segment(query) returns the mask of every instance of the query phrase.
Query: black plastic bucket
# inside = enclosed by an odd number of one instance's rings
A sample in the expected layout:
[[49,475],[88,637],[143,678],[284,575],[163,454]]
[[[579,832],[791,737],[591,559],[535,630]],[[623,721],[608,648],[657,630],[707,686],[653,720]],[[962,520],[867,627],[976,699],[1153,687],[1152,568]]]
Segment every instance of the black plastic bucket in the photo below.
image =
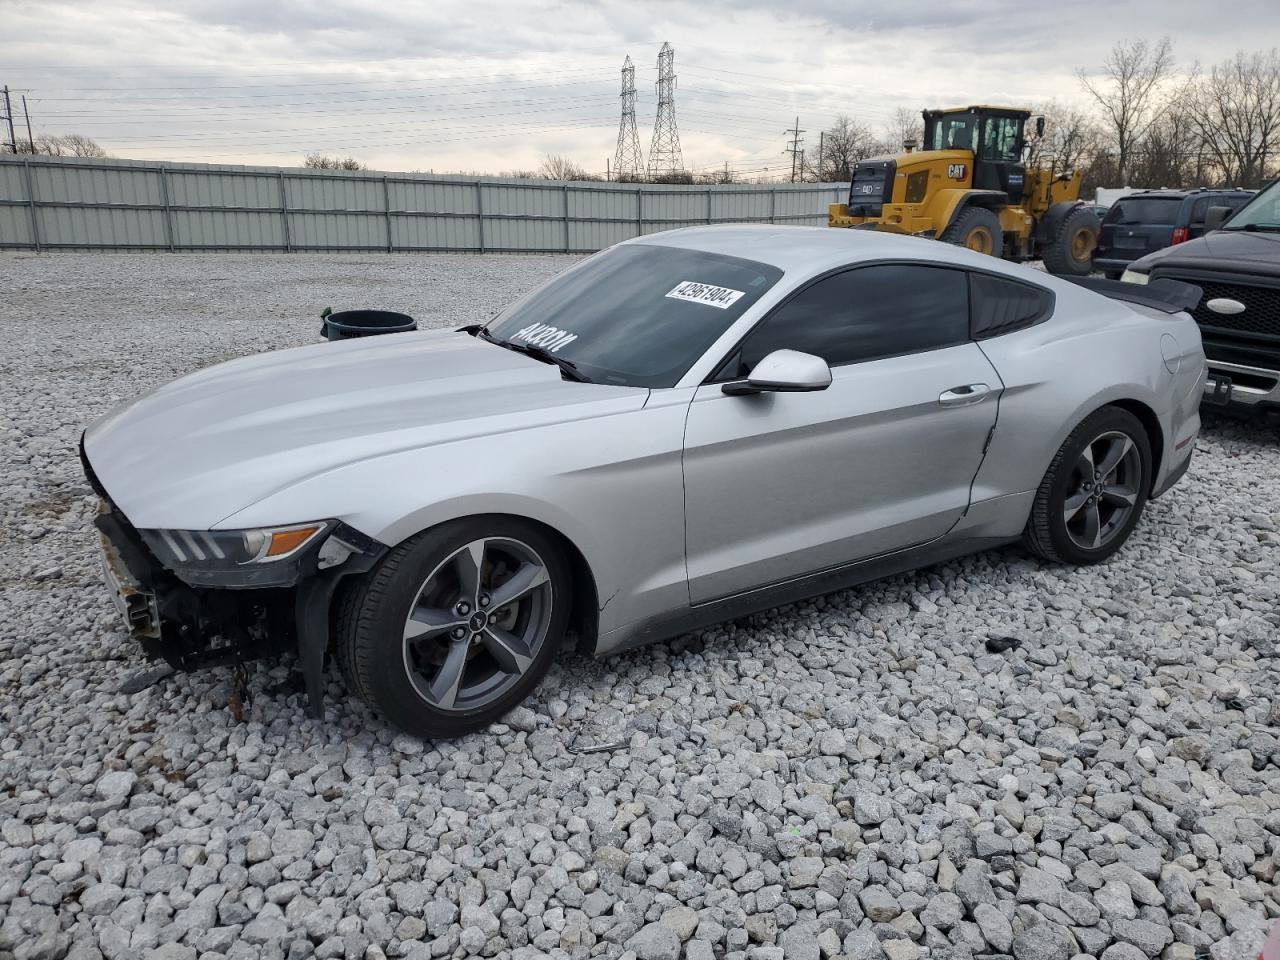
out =
[[396,312],[375,310],[352,310],[332,313],[325,316],[321,334],[330,341],[412,331],[417,329],[417,323],[411,316]]

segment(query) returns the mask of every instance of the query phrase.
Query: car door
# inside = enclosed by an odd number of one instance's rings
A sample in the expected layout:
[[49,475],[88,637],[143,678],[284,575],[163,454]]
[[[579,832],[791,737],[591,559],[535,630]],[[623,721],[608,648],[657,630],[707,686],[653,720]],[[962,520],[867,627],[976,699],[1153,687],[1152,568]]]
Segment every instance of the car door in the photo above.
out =
[[[692,603],[709,601],[936,539],[948,531],[968,507],[970,486],[995,423],[1000,379],[977,345],[969,340],[968,295],[965,271],[900,262],[855,268],[816,280],[764,318],[710,382],[699,387],[690,406],[685,435],[686,552]],[[832,366],[832,384],[823,391],[725,395],[722,383],[743,377],[766,353],[785,347],[821,356]]]

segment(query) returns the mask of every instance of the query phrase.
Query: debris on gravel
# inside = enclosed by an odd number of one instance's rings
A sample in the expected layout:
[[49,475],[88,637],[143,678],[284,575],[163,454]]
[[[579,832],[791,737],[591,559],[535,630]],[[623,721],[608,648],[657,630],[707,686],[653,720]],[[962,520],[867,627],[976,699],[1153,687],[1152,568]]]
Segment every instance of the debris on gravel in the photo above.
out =
[[[181,374],[246,353],[317,342],[321,308],[366,307],[406,311],[430,328],[478,321],[574,260],[565,257],[0,255],[0,579],[0,958],[257,958],[626,957],[674,959],[1000,957],[1032,960],[1253,957],[1280,914],[1280,437],[1270,425],[1209,419],[1188,478],[1150,508],[1127,548],[1105,566],[1075,569],[1039,563],[1011,547],[717,626],[598,664],[567,651],[533,699],[487,731],[452,743],[421,743],[386,726],[330,677],[324,721],[309,720],[283,660],[254,665],[243,723],[232,719],[226,671],[173,676],[125,694],[120,684],[148,666],[124,637],[99,578],[91,520],[96,506],[76,461],[78,431],[113,405]],[[988,653],[986,637],[1019,637],[1020,644]]]

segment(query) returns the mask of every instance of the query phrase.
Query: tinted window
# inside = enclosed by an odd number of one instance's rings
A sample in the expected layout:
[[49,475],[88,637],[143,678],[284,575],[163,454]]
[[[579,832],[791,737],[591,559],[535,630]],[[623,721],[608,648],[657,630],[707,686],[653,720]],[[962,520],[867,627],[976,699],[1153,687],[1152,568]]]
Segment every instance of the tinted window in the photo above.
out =
[[983,339],[1025,328],[1046,319],[1052,312],[1054,299],[1052,292],[1018,282],[985,274],[971,274],[970,279],[971,327],[973,339]]
[[1183,199],[1179,197],[1127,197],[1116,201],[1110,208],[1104,221],[1108,224],[1150,224],[1171,225],[1177,222],[1179,209]]
[[1189,214],[1189,225],[1198,227],[1204,225],[1205,217],[1211,201],[1220,205],[1225,205],[1225,200],[1217,198],[1205,197],[1197,198],[1192,205]]
[[775,349],[792,349],[820,356],[833,366],[952,345],[968,340],[968,294],[964,271],[911,265],[884,265],[854,269],[819,280],[771,313],[744,343],[739,360],[726,371],[728,378],[745,376],[758,361]]
[[591,380],[637,386],[672,387],[711,344],[783,275],[778,268],[746,260],[686,249],[641,244],[612,247],[560,275],[512,307],[486,327],[490,336],[519,345],[540,346],[573,363]]

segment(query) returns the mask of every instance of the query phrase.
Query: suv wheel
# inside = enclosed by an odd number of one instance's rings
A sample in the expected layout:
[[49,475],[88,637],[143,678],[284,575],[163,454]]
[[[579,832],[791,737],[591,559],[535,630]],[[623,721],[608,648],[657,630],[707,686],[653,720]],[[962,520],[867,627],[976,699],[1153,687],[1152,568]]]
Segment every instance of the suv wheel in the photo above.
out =
[[536,527],[512,518],[472,518],[443,525],[402,543],[355,588],[345,593],[339,606],[336,642],[345,672],[359,694],[390,721],[411,733],[428,738],[453,738],[486,726],[520,703],[546,674],[564,637],[570,610],[570,574],[558,544]]

